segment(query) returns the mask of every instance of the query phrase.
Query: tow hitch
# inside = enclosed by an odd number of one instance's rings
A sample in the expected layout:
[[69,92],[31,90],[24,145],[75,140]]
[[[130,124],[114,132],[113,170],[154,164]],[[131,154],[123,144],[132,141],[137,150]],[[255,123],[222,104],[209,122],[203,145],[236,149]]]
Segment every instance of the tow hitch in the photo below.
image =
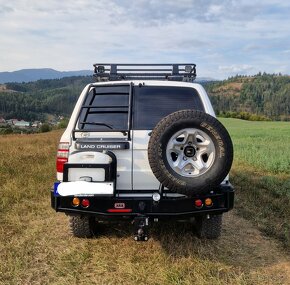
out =
[[140,216],[142,217],[138,217],[134,218],[133,222],[134,226],[134,237],[135,241],[147,241],[148,239],[148,234],[149,218],[144,216]]

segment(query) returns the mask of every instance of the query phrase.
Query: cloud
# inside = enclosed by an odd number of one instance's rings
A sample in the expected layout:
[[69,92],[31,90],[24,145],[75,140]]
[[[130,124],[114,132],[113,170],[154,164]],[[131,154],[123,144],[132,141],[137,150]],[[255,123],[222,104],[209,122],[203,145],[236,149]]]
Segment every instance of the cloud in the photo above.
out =
[[80,69],[89,69],[95,61],[136,62],[197,62],[199,76],[209,76],[217,78],[223,78],[235,72],[240,73],[277,70],[281,67],[290,73],[290,54],[284,51],[289,50],[290,42],[289,18],[290,6],[287,1],[269,0],[260,1],[254,0],[239,1],[235,0],[197,0],[161,1],[155,0],[123,1],[115,0],[35,1],[11,0],[0,6],[0,34],[0,67],[1,71],[32,67],[50,67],[61,70]]
[[[115,6],[119,12],[117,16],[124,20],[129,20],[139,25],[165,25],[173,21],[181,23],[194,20],[200,22],[218,22],[226,19],[233,20],[238,20],[245,21],[250,18],[254,18],[256,12],[260,5],[254,6],[244,6],[239,4],[239,1],[225,0],[181,0],[177,1],[173,0],[167,0],[165,4],[164,1],[150,0],[129,1],[129,0],[122,1],[114,0]],[[244,13],[246,9],[248,13]]]
[[7,13],[13,12],[13,8],[10,7],[5,5],[1,5],[3,6],[0,6],[0,15],[5,14],[9,14]]
[[219,70],[227,73],[234,74],[244,74],[248,73],[254,69],[254,67],[250,65],[244,64],[241,65],[237,65],[233,64],[234,65],[226,66],[219,66]]

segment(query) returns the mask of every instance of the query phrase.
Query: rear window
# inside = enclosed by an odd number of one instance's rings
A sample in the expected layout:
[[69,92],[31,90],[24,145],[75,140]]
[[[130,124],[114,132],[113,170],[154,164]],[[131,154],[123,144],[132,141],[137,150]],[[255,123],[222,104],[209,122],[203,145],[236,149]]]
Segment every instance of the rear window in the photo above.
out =
[[160,120],[164,117],[175,111],[187,109],[193,109],[197,110],[204,111],[203,105],[198,93],[195,89],[186,87],[179,87],[157,86],[143,86],[141,87],[135,87],[134,98],[135,103],[133,113],[133,119],[134,129],[139,130],[149,130],[153,129]]

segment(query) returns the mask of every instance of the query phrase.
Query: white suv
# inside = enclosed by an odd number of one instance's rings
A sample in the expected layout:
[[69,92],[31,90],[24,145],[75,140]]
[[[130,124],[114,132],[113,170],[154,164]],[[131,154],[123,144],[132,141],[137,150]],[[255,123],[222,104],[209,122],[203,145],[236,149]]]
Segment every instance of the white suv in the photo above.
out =
[[57,181],[51,194],[52,208],[70,215],[70,223],[73,234],[78,237],[88,237],[94,235],[96,223],[108,217],[131,218],[135,224],[135,240],[147,240],[149,222],[174,216],[176,219],[195,218],[196,233],[201,237],[210,238],[218,238],[221,231],[222,213],[233,208],[234,190],[227,177],[233,161],[233,146],[228,132],[216,118],[211,104],[205,90],[200,84],[192,83],[196,76],[195,64],[94,64],[97,82],[86,86],[78,99],[67,128],[61,138],[57,155]]

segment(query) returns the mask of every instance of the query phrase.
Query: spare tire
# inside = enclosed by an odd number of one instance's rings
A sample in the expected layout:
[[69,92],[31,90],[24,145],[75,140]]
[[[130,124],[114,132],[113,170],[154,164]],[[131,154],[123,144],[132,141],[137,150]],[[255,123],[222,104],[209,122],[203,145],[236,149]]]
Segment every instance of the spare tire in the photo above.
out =
[[205,193],[212,190],[222,182],[230,170],[233,159],[233,147],[231,139],[226,129],[217,119],[206,113],[195,110],[182,110],[173,113],[163,118],[156,126],[153,130],[148,145],[148,157],[150,166],[154,174],[163,186],[168,188],[170,191],[184,194],[188,196],[192,196],[196,194]]

